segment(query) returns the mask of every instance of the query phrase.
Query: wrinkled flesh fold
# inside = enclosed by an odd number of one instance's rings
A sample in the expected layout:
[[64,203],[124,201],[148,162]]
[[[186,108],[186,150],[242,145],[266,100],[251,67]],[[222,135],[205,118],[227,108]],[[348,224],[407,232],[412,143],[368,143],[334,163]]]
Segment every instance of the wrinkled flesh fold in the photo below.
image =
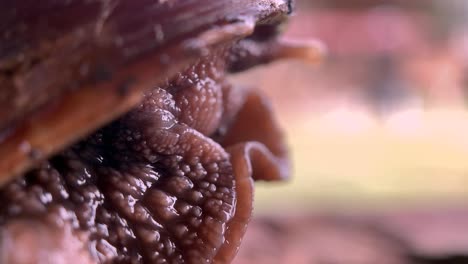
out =
[[[225,47],[202,59],[161,86],[146,93],[140,105],[119,119],[45,162],[39,167],[3,187],[0,194],[4,202],[0,211],[0,223],[2,227],[1,248],[8,246],[35,248],[32,253],[50,250],[58,253],[57,264],[71,252],[52,245],[35,243],[34,232],[30,242],[26,244],[23,233],[11,229],[24,221],[36,222],[40,233],[52,232],[43,228],[52,228],[62,240],[71,235],[82,249],[77,257],[97,263],[196,263],[205,262],[228,263],[235,256],[252,212],[253,190],[253,179],[272,180],[286,177],[286,151],[281,133],[264,98],[253,89],[239,89],[230,85],[225,78],[226,58],[230,47]],[[11,263],[21,263],[21,255],[2,250],[0,254]]]

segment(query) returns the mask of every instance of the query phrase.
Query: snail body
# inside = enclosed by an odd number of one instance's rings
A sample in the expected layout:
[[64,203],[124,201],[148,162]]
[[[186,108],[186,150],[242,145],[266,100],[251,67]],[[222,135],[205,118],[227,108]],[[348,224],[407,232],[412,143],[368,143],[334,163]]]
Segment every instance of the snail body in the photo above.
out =
[[[0,39],[0,84],[2,88],[0,99],[0,155],[5,158],[0,160],[0,196],[4,201],[0,207],[0,259],[7,263],[65,263],[70,258],[86,263],[229,263],[235,255],[251,215],[254,180],[282,180],[289,174],[287,152],[282,135],[266,99],[255,89],[241,89],[230,84],[225,77],[230,72],[239,71],[283,57],[295,57],[301,48],[286,46],[278,41],[278,28],[290,12],[291,2],[282,0],[236,1],[220,0],[122,1],[27,1],[5,2],[11,9],[1,9],[2,32]],[[39,237],[48,237],[44,243]]]

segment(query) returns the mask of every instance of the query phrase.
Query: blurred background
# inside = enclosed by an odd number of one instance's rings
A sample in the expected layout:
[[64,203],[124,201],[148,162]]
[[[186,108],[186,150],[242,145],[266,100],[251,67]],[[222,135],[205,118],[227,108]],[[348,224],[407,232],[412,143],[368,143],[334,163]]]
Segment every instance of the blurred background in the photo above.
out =
[[313,65],[302,62],[281,62],[233,77],[237,83],[261,87],[270,98],[287,135],[294,164],[294,173],[290,182],[279,184],[257,184],[255,215],[235,263],[318,263],[322,264],[423,263],[468,263],[468,223],[468,33],[468,0],[298,0],[295,14],[284,37],[292,39],[319,39],[328,46],[329,56],[321,65]]

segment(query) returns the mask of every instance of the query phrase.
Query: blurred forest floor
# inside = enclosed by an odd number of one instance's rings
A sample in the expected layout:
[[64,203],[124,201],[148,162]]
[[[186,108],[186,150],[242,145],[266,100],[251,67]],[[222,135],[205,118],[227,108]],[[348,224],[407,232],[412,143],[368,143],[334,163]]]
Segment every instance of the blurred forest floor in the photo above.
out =
[[[327,263],[336,264],[396,263],[468,263],[460,259],[445,259],[446,262],[437,262],[436,258],[452,255],[468,254],[468,189],[468,112],[466,108],[468,36],[458,30],[457,23],[441,15],[439,11],[413,1],[410,7],[394,5],[368,7],[365,0],[357,0],[357,6],[307,8],[308,4],[303,4],[292,21],[286,34],[287,38],[319,38],[329,47],[329,57],[320,65],[310,65],[300,62],[283,62],[234,77],[235,81],[244,85],[261,87],[269,97],[288,138],[294,166],[292,181],[282,184],[257,184],[255,216],[236,263]],[[431,260],[421,257],[430,256]]]

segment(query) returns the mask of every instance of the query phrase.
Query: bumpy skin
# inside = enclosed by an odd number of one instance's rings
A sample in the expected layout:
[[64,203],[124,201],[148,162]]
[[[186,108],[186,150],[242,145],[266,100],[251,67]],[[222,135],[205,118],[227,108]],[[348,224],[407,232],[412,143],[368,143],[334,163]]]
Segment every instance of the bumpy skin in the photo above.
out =
[[[139,106],[121,118],[65,151],[1,189],[0,223],[1,227],[0,257],[9,263],[38,263],[30,259],[40,260],[44,263],[64,263],[71,258],[87,263],[229,263],[236,252],[250,217],[252,206],[252,175],[257,179],[273,180],[283,178],[287,173],[286,153],[281,134],[264,99],[255,91],[234,88],[225,81],[226,63],[231,47],[226,46],[201,59],[163,85],[148,92]],[[37,233],[30,233],[27,238],[18,226],[37,226]],[[49,243],[41,243],[38,237],[44,235],[58,238]],[[10,251],[11,248],[28,250],[27,258],[17,251]],[[60,245],[53,241],[70,241]],[[57,252],[53,256],[43,252]]]

